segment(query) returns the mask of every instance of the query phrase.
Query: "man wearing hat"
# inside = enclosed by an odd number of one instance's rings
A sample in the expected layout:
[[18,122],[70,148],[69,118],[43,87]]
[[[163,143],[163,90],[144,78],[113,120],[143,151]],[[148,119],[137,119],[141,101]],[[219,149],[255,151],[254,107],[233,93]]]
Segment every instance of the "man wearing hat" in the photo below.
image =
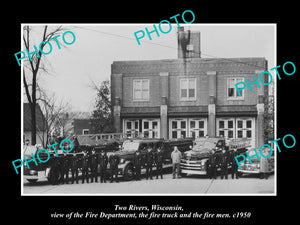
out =
[[208,160],[208,172],[207,170],[210,179],[216,179],[217,177],[217,157],[215,153],[215,150],[213,149],[212,148],[211,153]]
[[115,181],[118,183],[119,182],[118,177],[118,167],[119,161],[120,161],[118,156],[115,153],[115,148],[109,158],[109,162],[111,171],[111,179],[110,183],[112,183],[115,176]]
[[146,179],[148,180],[149,177],[152,181],[153,177],[152,179],[152,174],[153,158],[154,158],[153,155],[152,148],[149,146],[146,153]]
[[100,182],[103,183],[103,182],[106,183],[106,174],[107,170],[108,158],[107,154],[102,149],[101,152],[98,158],[98,163],[100,166]]
[[88,166],[89,168],[88,164],[89,160],[87,155],[87,151],[85,150],[83,153],[83,155],[81,159],[82,173],[82,183],[84,183],[85,178],[87,182],[88,183],[89,183],[88,176]]
[[233,180],[235,175],[237,180],[238,178],[239,180],[238,173],[238,166],[235,160],[235,158],[238,154],[237,155],[237,150],[235,147],[232,152],[230,154],[230,158],[231,172],[231,176]]
[[95,153],[95,148],[94,150],[93,148],[92,153],[90,156],[90,161],[91,177],[91,182],[93,183],[95,179],[95,182],[98,182],[97,176],[97,172],[98,164],[97,155]]
[[228,154],[225,149],[222,149],[222,152],[220,160],[221,174],[221,178],[222,180],[224,176],[226,180],[227,178],[228,180],[228,167],[229,159]]
[[155,157],[156,171],[156,178],[157,180],[160,175],[161,179],[163,179],[163,166],[164,156],[162,150],[161,152],[161,148],[160,146],[157,150]]
[[62,154],[64,155],[59,156],[60,172],[61,175],[59,183],[64,184],[65,182],[68,183],[68,180],[69,176],[68,178],[69,166],[69,161],[66,153]]
[[137,180],[141,180],[140,178],[141,174],[142,158],[142,157],[139,151],[136,151],[134,155],[133,162],[135,173],[135,179]]
[[77,185],[78,183],[78,173],[79,161],[79,157],[75,154],[77,153],[73,153],[73,155],[71,161],[71,165],[72,179],[72,183],[73,185],[75,178],[76,180]]

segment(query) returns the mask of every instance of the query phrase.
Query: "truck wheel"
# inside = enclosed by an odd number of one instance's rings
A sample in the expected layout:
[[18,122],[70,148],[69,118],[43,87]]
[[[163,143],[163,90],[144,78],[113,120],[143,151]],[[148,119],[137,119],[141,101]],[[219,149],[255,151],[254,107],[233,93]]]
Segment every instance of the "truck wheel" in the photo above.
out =
[[134,177],[134,170],[132,165],[130,164],[126,166],[124,170],[124,179],[127,181],[129,181],[133,179]]
[[29,181],[30,183],[34,183],[39,179],[27,179],[27,181]]

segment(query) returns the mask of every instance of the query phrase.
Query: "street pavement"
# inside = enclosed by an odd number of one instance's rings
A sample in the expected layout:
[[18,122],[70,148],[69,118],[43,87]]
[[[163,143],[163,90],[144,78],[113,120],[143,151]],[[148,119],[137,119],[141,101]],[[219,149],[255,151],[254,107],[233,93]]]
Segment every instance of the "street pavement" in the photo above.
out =
[[268,179],[259,179],[257,175],[245,175],[239,179],[231,179],[231,175],[229,175],[227,180],[221,180],[219,176],[215,181],[203,176],[189,176],[178,179],[172,179],[172,174],[165,174],[163,179],[156,179],[154,176],[153,180],[147,180],[144,178],[140,181],[124,181],[121,179],[119,183],[99,183],[86,183],[82,184],[80,179],[79,184],[67,184],[51,185],[45,178],[40,180],[35,183],[30,183],[24,179],[23,184],[23,194],[26,195],[89,195],[146,195],[196,195],[246,195],[250,194],[257,195],[275,195],[275,189],[274,174],[270,175]]

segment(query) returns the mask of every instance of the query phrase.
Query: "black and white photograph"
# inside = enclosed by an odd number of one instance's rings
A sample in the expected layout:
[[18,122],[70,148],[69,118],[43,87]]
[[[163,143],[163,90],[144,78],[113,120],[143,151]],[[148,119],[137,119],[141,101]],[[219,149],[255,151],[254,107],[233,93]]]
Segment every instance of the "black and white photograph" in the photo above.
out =
[[235,4],[231,2],[197,3],[197,7],[186,4],[173,3],[164,7],[160,4],[141,2],[120,4],[114,1],[114,8],[99,2],[95,4],[74,3],[39,3],[35,10],[33,1],[10,8],[3,19],[4,54],[2,92],[4,118],[2,147],[3,183],[3,221],[33,224],[202,224],[270,224],[279,221],[297,221],[297,207],[292,203],[298,200],[297,180],[299,155],[296,149],[297,109],[297,34],[294,5],[287,2],[265,5],[251,1]]
[[[276,24],[184,24],[178,25],[164,22],[166,24],[70,24],[22,24],[23,42],[29,53],[22,59],[23,85],[23,154],[27,161],[22,165],[22,194],[27,195],[201,195],[276,195],[275,144],[259,147],[276,139],[274,129],[275,118],[274,97],[274,79],[264,72],[276,66]],[[41,50],[34,53],[34,43]],[[266,150],[263,157],[255,153]],[[32,160],[32,152],[36,160]],[[241,86],[234,86],[240,82]]]

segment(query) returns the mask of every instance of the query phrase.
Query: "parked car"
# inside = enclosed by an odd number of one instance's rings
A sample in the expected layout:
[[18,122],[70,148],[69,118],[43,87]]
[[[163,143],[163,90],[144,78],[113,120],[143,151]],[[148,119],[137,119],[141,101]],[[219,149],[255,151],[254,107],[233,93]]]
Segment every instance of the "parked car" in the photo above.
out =
[[[252,157],[251,159],[252,165],[250,162],[248,157],[244,157],[247,159],[245,161],[240,163],[241,170],[239,167],[238,170],[239,176],[241,176],[244,174],[260,174],[260,169],[261,165],[260,162],[257,157]],[[274,154],[273,152],[271,156],[267,158],[268,162],[268,169],[269,173],[273,173],[274,171]],[[254,149],[252,148],[247,151],[249,156],[251,156],[255,154]],[[266,155],[270,154],[270,149],[267,147],[262,148],[269,153],[264,155]]]
[[217,162],[218,162],[222,151],[224,148],[227,152],[231,152],[236,147],[238,154],[244,153],[250,145],[250,140],[245,138],[239,139],[226,140],[225,138],[221,138],[213,137],[215,138],[206,137],[203,137],[195,139],[192,149],[184,153],[180,165],[181,176],[184,176],[188,174],[203,175],[207,175],[208,161],[210,155],[212,150],[215,150],[217,158]]

